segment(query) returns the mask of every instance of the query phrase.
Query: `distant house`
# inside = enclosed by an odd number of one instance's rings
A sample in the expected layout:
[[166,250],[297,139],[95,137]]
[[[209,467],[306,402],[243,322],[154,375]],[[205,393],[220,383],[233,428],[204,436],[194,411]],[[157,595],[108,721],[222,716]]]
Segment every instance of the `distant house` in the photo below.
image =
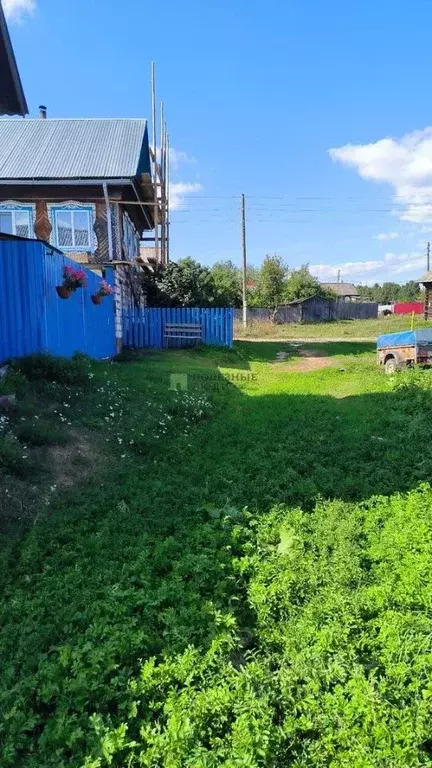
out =
[[14,53],[9,34],[1,2],[0,3],[0,115],[19,115],[23,116],[29,113]]
[[358,291],[354,285],[350,283],[338,282],[332,282],[328,283],[321,283],[322,288],[327,291],[334,294],[339,300],[344,301],[357,301],[360,299],[360,295]]

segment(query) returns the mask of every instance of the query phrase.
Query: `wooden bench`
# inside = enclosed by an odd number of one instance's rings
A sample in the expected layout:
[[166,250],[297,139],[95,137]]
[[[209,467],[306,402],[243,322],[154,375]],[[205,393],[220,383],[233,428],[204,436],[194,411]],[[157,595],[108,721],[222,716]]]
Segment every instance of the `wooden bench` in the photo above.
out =
[[184,323],[166,323],[164,330],[164,342],[166,346],[169,346],[170,341],[181,340],[180,343],[175,346],[187,346],[188,342],[198,344],[202,341],[202,324]]

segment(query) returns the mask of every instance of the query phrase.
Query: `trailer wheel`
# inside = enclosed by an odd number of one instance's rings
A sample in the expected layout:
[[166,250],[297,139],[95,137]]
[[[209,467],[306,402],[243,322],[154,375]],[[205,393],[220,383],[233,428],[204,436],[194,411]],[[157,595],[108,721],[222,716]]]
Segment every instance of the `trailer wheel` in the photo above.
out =
[[387,359],[384,366],[385,374],[388,375],[394,374],[398,369],[399,371],[400,366],[397,360],[393,357]]

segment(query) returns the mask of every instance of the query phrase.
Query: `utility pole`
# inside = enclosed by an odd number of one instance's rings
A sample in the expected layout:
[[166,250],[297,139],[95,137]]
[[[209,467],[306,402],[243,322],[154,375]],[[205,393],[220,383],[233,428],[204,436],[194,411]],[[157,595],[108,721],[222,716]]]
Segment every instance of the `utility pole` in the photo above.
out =
[[246,222],[245,199],[245,195],[241,194],[241,207],[242,229],[242,283],[243,305],[243,327],[247,328],[247,277],[246,273],[247,267],[246,235]]
[[431,244],[429,240],[427,243],[427,249],[426,253],[427,259],[427,272],[431,271],[430,270],[430,256]]

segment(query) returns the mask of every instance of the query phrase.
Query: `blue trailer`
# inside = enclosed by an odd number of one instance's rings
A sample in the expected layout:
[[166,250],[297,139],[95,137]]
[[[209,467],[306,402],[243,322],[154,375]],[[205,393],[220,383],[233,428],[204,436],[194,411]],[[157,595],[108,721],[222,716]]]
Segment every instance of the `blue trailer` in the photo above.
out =
[[386,374],[390,374],[396,371],[404,368],[408,365],[417,364],[432,364],[432,328],[425,328],[416,330],[380,335],[377,340],[377,352],[378,364],[383,366]]

